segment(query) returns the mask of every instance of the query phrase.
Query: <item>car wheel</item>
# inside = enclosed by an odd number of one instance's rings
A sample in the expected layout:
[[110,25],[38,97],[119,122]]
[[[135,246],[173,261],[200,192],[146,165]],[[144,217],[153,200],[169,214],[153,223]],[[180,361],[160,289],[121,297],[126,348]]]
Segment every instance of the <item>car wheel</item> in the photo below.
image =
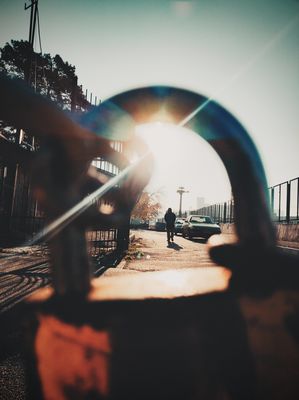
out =
[[186,236],[185,231],[182,231],[182,237],[185,238]]
[[188,232],[188,236],[191,241],[193,238],[193,236],[191,232],[189,230]]

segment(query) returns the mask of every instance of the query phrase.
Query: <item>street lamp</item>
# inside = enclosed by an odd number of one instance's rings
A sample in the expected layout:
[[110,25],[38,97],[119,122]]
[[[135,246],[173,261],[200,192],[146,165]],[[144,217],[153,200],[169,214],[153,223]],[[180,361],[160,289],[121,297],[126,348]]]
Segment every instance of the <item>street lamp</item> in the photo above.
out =
[[177,194],[178,192],[180,197],[179,206],[179,217],[182,217],[182,196],[184,193],[188,193],[190,191],[185,190],[185,188],[183,187],[179,187],[177,191]]

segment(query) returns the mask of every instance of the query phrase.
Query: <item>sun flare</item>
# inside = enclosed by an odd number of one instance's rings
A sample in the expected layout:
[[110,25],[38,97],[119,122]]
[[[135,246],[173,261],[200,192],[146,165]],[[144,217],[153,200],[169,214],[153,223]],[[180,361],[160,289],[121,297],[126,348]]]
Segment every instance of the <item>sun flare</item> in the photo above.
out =
[[148,191],[159,191],[162,196],[162,203],[163,207],[171,207],[174,209],[178,209],[178,196],[176,192],[179,186],[183,186],[190,192],[184,197],[185,209],[196,209],[197,203],[197,198],[201,197],[211,202],[224,201],[230,198],[231,189],[229,181],[224,167],[218,156],[208,143],[192,130],[169,123],[156,122],[143,124],[136,127],[136,135],[144,140],[153,155],[154,161],[154,168],[151,180],[148,186]]

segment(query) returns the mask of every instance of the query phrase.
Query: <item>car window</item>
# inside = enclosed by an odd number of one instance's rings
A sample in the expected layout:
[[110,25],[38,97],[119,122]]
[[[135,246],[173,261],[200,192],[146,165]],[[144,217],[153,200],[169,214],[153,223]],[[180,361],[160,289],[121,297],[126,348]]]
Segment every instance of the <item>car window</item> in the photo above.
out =
[[212,219],[210,217],[206,216],[201,216],[203,217],[191,217],[190,222],[203,223],[213,223]]

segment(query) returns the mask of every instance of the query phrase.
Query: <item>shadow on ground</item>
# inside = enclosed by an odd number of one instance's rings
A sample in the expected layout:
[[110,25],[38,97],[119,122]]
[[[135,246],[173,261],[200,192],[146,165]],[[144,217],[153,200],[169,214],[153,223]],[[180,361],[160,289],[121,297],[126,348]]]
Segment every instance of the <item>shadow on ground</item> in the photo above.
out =
[[173,248],[175,250],[180,251],[178,250],[183,249],[183,247],[173,242],[169,242],[171,243],[168,243],[167,247],[169,248]]
[[191,240],[193,242],[198,243],[205,244],[207,243],[207,239],[201,238],[191,238],[193,239],[188,238],[187,240]]

